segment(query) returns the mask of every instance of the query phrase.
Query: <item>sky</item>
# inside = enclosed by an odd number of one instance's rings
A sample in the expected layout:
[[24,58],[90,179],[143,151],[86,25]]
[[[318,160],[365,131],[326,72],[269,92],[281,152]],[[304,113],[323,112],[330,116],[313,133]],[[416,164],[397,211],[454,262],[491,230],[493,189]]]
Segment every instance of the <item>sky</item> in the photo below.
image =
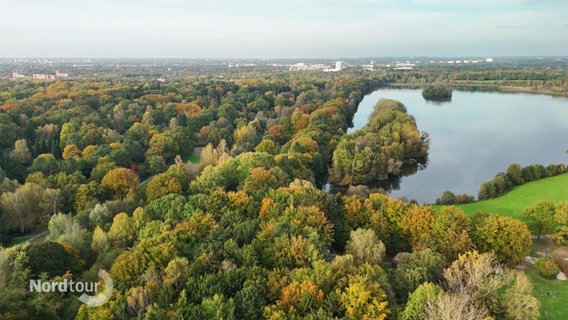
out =
[[207,0],[0,0],[0,57],[9,58],[29,57],[68,58],[342,58],[413,56],[449,57],[498,56],[568,56],[568,0],[263,0]]

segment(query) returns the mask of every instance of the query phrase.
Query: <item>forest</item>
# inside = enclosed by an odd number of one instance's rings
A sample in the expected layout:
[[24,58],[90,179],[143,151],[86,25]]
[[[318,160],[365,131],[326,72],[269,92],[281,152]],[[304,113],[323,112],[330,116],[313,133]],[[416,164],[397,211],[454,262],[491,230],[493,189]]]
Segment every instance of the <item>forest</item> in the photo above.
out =
[[[375,89],[397,82],[389,72],[348,71],[339,73],[219,70],[201,70],[162,81],[140,70],[142,75],[122,77],[106,73],[55,81],[0,80],[0,242],[0,319],[540,319],[540,304],[526,275],[513,268],[527,255],[532,244],[531,234],[555,233],[557,238],[566,240],[568,205],[547,203],[548,220],[544,221],[527,209],[528,223],[505,216],[482,213],[470,217],[457,207],[435,208],[388,197],[372,184],[393,176],[409,174],[426,164],[429,140],[400,101],[380,101],[365,128],[346,135],[360,100]],[[108,271],[115,285],[109,301],[98,307],[90,308],[71,293],[37,293],[29,291],[29,279],[95,281],[100,269]],[[325,192],[325,183],[351,187],[344,192]],[[29,242],[21,239],[48,231],[44,236]],[[510,71],[523,76],[526,71]]]

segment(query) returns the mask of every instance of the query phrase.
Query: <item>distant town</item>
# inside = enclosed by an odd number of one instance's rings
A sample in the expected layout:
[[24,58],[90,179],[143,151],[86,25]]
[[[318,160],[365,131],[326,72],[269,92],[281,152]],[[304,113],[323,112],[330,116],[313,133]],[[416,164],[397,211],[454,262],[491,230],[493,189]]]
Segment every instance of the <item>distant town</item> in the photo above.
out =
[[89,75],[96,75],[102,72],[107,74],[111,73],[133,76],[139,75],[142,69],[154,72],[161,82],[176,74],[199,73],[211,67],[220,70],[248,70],[254,68],[269,70],[308,72],[340,72],[347,69],[356,69],[366,71],[409,71],[417,69],[430,68],[482,69],[491,64],[497,64],[501,67],[505,67],[515,69],[520,66],[530,65],[536,68],[551,70],[560,69],[566,65],[568,58],[564,57],[464,57],[377,57],[367,58],[318,59],[314,58],[298,59],[116,59],[56,58],[8,58],[0,59],[0,78],[15,80],[26,80],[53,81]]

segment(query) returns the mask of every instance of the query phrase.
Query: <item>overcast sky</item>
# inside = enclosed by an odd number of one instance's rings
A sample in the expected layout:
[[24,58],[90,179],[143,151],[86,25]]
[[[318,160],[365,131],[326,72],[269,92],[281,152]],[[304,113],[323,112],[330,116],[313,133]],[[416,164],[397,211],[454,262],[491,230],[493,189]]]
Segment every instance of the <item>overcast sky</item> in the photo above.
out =
[[0,0],[0,57],[37,57],[230,58],[277,58],[415,56],[516,56],[523,55],[568,56],[568,0],[276,0],[207,0]]

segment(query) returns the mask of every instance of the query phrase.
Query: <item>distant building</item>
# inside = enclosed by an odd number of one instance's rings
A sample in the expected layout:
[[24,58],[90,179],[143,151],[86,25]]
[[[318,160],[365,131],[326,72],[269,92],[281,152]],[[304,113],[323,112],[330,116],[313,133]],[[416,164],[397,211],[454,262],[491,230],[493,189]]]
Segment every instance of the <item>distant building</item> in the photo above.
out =
[[344,66],[342,61],[336,61],[335,64],[335,68],[332,69],[330,68],[325,69],[322,71],[327,72],[336,72],[341,71],[344,67]]
[[17,72],[12,72],[12,79],[18,79],[23,78],[26,76]]
[[326,71],[328,67],[322,64],[306,64],[302,62],[301,62],[291,65],[290,64],[289,70],[294,71],[305,71],[322,70]]
[[494,59],[492,58],[486,58],[485,61],[489,63],[494,62]]
[[44,74],[32,74],[32,78],[35,80],[48,80],[49,76],[50,75]]
[[55,73],[55,77],[58,78],[65,78],[69,77],[68,73],[64,73],[59,71],[60,70],[56,70]]
[[413,63],[408,62],[410,61],[403,62],[399,62],[397,61],[393,70],[413,70],[413,68],[417,65]]

